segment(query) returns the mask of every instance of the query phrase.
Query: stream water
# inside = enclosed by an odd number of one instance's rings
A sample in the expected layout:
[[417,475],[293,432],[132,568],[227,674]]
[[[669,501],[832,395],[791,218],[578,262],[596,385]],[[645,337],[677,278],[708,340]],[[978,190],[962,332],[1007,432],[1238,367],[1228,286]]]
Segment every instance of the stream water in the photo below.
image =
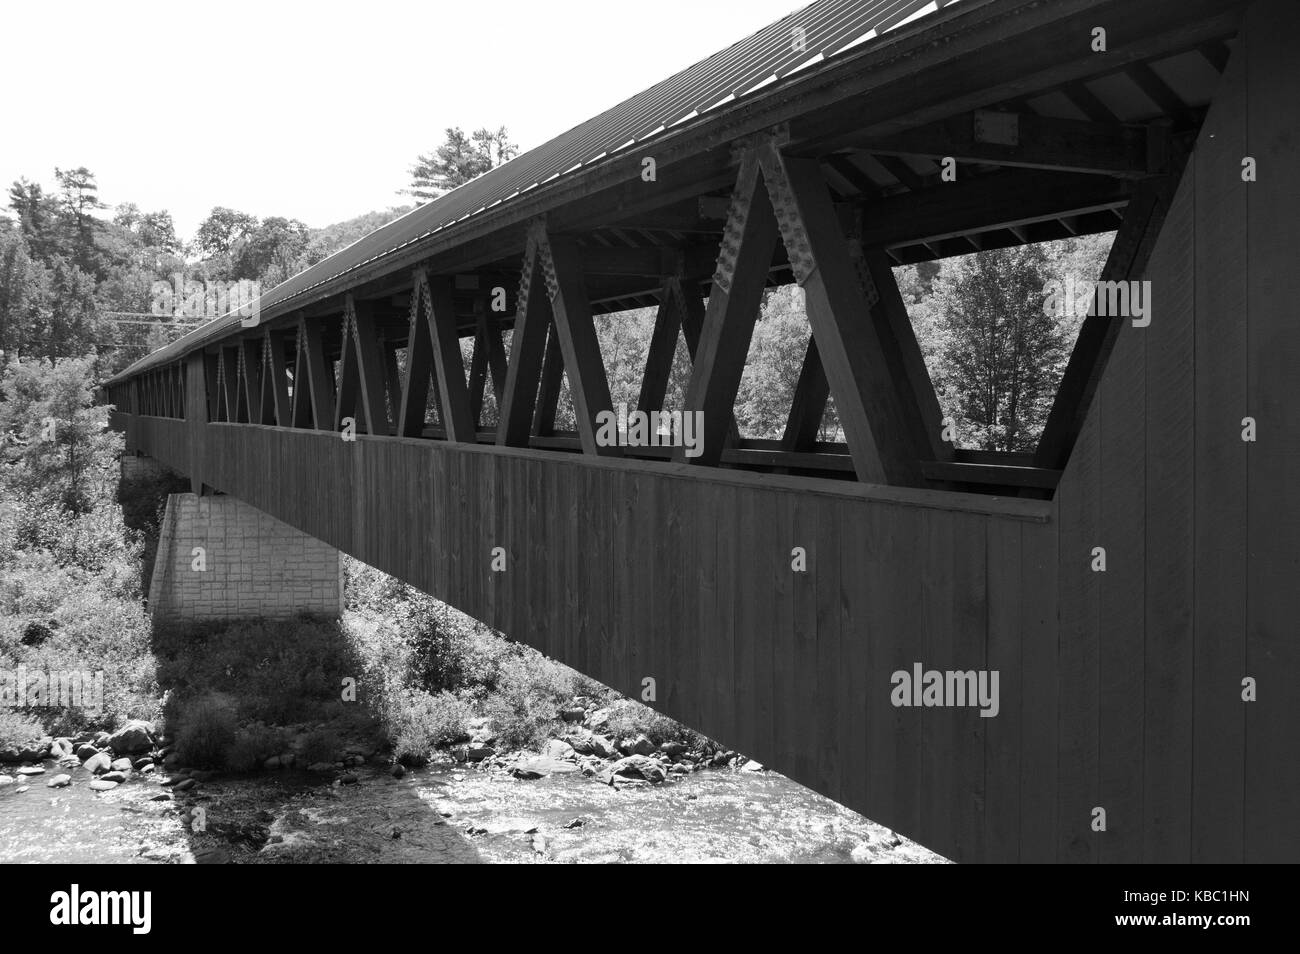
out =
[[[0,785],[0,862],[163,863],[220,862],[252,863],[481,862],[559,863],[682,862],[935,862],[943,859],[778,774],[718,769],[699,771],[674,783],[651,788],[618,790],[573,772],[525,782],[497,771],[430,769],[396,779],[376,766],[359,769],[356,783],[344,785],[296,771],[211,779],[189,793],[172,793],[154,776],[135,776],[109,792],[94,793],[84,770],[46,762],[44,775],[21,777],[7,766],[0,770],[15,782]],[[61,772],[73,776],[69,788],[50,789],[46,782]]]

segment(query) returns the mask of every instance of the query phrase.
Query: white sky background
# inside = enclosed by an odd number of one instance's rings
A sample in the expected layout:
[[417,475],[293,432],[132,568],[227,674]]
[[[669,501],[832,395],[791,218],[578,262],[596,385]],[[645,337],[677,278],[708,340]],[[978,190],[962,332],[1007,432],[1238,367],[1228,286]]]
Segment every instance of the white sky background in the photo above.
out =
[[105,203],[134,202],[144,211],[169,210],[186,241],[215,204],[261,216],[284,215],[318,227],[412,200],[400,194],[416,156],[436,149],[446,127],[505,126],[525,151],[804,5],[808,0],[484,0],[470,4],[389,0],[308,3],[234,0],[216,5],[30,1],[0,6],[0,88],[6,92],[0,142],[0,186],[23,176],[54,189],[54,167],[86,166],[95,174]]

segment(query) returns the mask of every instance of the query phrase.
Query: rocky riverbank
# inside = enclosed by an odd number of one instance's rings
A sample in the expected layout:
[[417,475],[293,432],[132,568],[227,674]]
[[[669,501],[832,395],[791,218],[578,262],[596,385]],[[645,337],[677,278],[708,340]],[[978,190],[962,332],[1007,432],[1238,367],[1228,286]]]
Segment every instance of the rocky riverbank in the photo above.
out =
[[317,730],[304,726],[270,767],[247,774],[213,773],[179,764],[175,751],[144,722],[84,739],[44,739],[15,754],[31,758],[0,773],[0,861],[101,861],[146,863],[445,862],[904,862],[943,861],[924,849],[735,753],[692,750],[685,741],[652,742],[646,735],[604,735],[609,715],[599,707],[566,709],[563,734],[537,752],[501,751],[487,721],[473,720],[470,737],[421,767],[407,767],[355,740],[344,740],[335,760],[303,764],[295,752]]

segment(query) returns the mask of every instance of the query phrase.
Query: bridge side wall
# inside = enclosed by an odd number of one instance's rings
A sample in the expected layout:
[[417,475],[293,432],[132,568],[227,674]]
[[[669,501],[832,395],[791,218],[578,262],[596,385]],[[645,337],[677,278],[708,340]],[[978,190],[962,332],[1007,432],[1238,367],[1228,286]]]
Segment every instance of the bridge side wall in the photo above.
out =
[[[1147,272],[1154,311],[1148,328],[1123,327],[1090,414],[1058,489],[1060,636],[1055,662],[1058,759],[1051,781],[1058,829],[1052,855],[1068,861],[1294,861],[1300,852],[1300,760],[1294,756],[1300,721],[1300,502],[1300,404],[1297,400],[1300,209],[1300,130],[1296,118],[1300,79],[1293,46],[1300,33],[1300,11],[1295,4],[1270,0],[1251,6]],[[1091,571],[1093,547],[1106,549],[1106,572]],[[1098,806],[1106,811],[1106,832],[1093,832],[1090,819]],[[1256,701],[1243,701],[1243,678],[1258,681]],[[1243,181],[1243,159],[1257,163],[1257,181]],[[1248,417],[1255,422],[1256,440],[1242,440]]]

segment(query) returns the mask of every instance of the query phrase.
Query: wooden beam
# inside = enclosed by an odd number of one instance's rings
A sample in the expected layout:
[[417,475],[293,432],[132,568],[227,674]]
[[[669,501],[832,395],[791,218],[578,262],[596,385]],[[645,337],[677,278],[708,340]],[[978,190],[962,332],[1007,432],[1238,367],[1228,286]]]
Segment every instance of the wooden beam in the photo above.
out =
[[551,300],[552,314],[563,357],[578,430],[586,454],[621,457],[622,447],[615,445],[606,446],[597,443],[598,415],[612,410],[612,402],[603,359],[594,325],[589,301],[583,284],[581,254],[571,238],[547,235],[544,224],[538,222],[533,233],[542,250],[541,266]]
[[397,351],[401,344],[395,344],[388,342],[381,342],[385,380],[386,391],[390,408],[393,416],[393,433],[396,433],[396,427],[401,406],[403,386],[397,358]]
[[[686,458],[683,447],[676,450],[677,460],[707,466],[717,466],[734,422],[734,405],[779,233],[772,204],[760,180],[758,157],[752,148],[742,154],[718,259],[717,268],[703,321],[685,401],[684,413],[702,412],[703,429],[699,439],[699,456]],[[690,326],[684,322],[689,340]]]
[[[1082,425],[1105,364],[1125,319],[1112,316],[1090,315],[1084,319],[1035,453],[1035,464],[1042,468],[1063,469]],[[1143,182],[1129,205],[1112,246],[1101,277],[1102,282],[1135,280],[1142,276],[1181,176],[1188,154],[1181,152],[1173,158],[1173,168],[1167,176]]]
[[496,433],[497,445],[527,447],[530,436],[549,319],[546,297],[535,244],[530,236],[527,242],[521,273],[521,280],[509,363]]
[[309,428],[313,426],[313,413],[308,382],[306,342],[306,332],[301,317],[295,332],[295,347],[292,402],[292,426],[298,428]]
[[875,288],[876,298],[871,307],[871,317],[878,330],[891,371],[891,377],[895,380],[912,433],[919,435],[920,453],[927,452],[937,460],[947,460],[953,457],[953,445],[942,440],[942,412],[912,324],[887,256],[880,249],[869,249],[855,254],[855,265],[865,271],[860,281]]
[[421,318],[422,295],[413,290],[410,305],[405,379],[398,418],[398,435],[410,437],[421,437],[424,428],[428,402],[433,351],[432,340],[428,332],[426,322]]
[[532,431],[533,435],[550,436],[554,433],[555,420],[564,377],[564,362],[558,335],[552,323],[548,334],[542,368],[540,384]]
[[1145,95],[1155,103],[1164,115],[1172,119],[1190,121],[1194,112],[1155,71],[1149,64],[1144,62],[1132,64],[1125,72],[1139,87]]
[[264,332],[263,345],[263,423],[273,423],[284,428],[293,425],[289,401],[287,371],[284,346],[287,332],[273,331],[269,328]]
[[307,388],[309,392],[314,427],[319,430],[329,430],[335,428],[335,383],[325,355],[322,324],[318,321],[301,320],[300,327],[302,337],[303,359],[306,366]]
[[263,364],[260,348],[261,344],[260,339],[249,337],[241,340],[241,357],[243,369],[245,399],[247,407],[247,414],[249,423],[262,423],[262,411],[261,398],[262,386],[261,375]]
[[868,152],[907,187],[915,192],[926,186],[923,177],[901,161],[903,156],[919,156],[936,160],[949,156],[960,162],[1139,178],[1151,175],[1147,150],[1148,131],[1143,125],[1119,123],[1113,116],[1107,121],[1084,121],[1043,116],[1028,112],[976,110],[889,136],[848,137],[843,144]]
[[669,278],[664,285],[656,315],[654,327],[648,349],[641,387],[636,408],[645,411],[663,409],[667,388],[673,365],[682,324],[680,278]]
[[345,308],[340,327],[340,352],[337,364],[337,385],[334,414],[334,429],[341,430],[346,420],[351,420],[356,432],[368,431],[364,414],[358,413],[358,398],[360,390],[360,377],[352,327],[353,308],[351,295],[345,296]]
[[887,353],[894,345],[873,322],[864,320],[869,304],[817,160],[783,156],[771,139],[760,145],[763,174],[796,278],[804,288],[808,316],[859,481],[916,486],[920,481],[918,458],[924,437],[908,407]]
[[799,376],[795,386],[791,407],[781,441],[782,449],[786,451],[804,451],[811,447],[818,439],[830,392],[828,382],[818,354],[815,338],[810,336]]
[[378,328],[371,304],[364,300],[354,300],[350,294],[345,300],[345,314],[349,315],[353,349],[367,434],[387,436],[391,434],[386,395],[386,376]]
[[861,238],[864,248],[889,247],[940,240],[974,231],[1016,228],[1024,224],[1125,205],[1135,186],[1134,181],[1093,175],[1035,170],[1005,170],[984,175],[972,176],[914,193],[900,194],[861,204],[863,227]]
[[221,350],[224,388],[224,395],[226,415],[224,419],[228,422],[235,423],[239,422],[239,347],[222,346]]
[[416,287],[421,289],[426,303],[424,314],[433,349],[433,358],[443,425],[450,441],[472,443],[476,441],[476,429],[471,410],[450,280],[442,276],[430,276],[420,269]]
[[1088,117],[1090,121],[1101,123],[1115,123],[1119,120],[1114,113],[1080,80],[1066,84],[1061,90],[1069,101]]

